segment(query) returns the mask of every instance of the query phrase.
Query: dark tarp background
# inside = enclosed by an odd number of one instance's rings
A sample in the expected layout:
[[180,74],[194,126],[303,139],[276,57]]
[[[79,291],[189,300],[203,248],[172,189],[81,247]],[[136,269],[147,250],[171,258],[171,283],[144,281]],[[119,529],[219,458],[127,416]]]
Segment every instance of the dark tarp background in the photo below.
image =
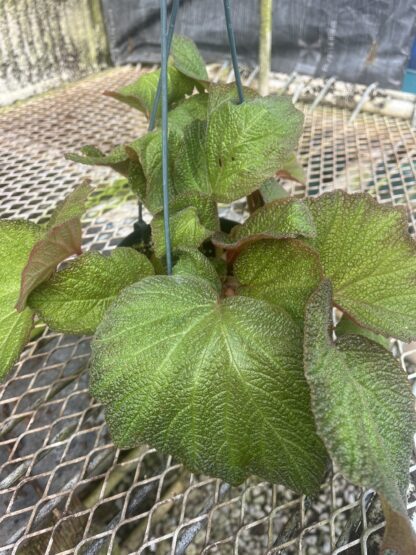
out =
[[[416,28],[416,0],[273,0],[273,51],[272,70],[288,73],[294,71],[309,75],[326,77],[334,75],[345,81],[368,84],[377,81],[381,87],[400,88]],[[159,62],[159,0],[102,0],[112,59],[115,64]],[[207,62],[220,62],[229,57],[222,0],[182,0],[175,31],[190,37],[196,41]],[[258,47],[259,0],[231,0],[233,18],[240,61],[255,65]]]

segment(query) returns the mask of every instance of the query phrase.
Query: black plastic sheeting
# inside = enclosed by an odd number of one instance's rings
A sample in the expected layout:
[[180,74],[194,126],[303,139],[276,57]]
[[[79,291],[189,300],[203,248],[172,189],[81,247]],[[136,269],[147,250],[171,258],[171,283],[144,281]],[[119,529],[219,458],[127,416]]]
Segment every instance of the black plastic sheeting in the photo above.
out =
[[[272,69],[284,73],[295,71],[302,74],[325,77],[333,76],[348,82],[368,84],[377,81],[381,87],[400,88],[416,28],[416,0],[273,0],[273,50]],[[160,58],[159,0],[102,0],[113,62],[117,65],[142,62],[158,62]],[[229,57],[222,0],[182,0],[175,32],[189,36],[197,42],[207,62],[220,62]],[[255,66],[258,49],[259,0],[230,0],[240,61]]]

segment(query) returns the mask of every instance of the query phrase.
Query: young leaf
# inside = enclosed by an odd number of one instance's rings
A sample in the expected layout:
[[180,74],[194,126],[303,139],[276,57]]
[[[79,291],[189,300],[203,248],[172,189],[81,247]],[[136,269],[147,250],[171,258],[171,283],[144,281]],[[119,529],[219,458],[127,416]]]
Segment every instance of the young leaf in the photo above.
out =
[[119,145],[107,154],[102,153],[100,150],[94,147],[88,145],[80,148],[81,155],[76,153],[68,153],[65,155],[66,159],[79,163],[87,165],[100,166],[107,166],[127,177],[129,168],[130,161],[125,149],[124,145]]
[[289,239],[276,241],[260,241],[248,246],[236,260],[234,264],[234,275],[241,285],[237,292],[243,295],[266,301],[287,311],[298,322],[303,320],[306,303],[311,294],[322,279],[322,270],[316,253],[298,240]]
[[359,326],[344,314],[337,325],[335,329],[336,336],[339,337],[350,334],[363,336],[377,343],[386,349],[389,349],[390,343],[389,339],[360,326]]
[[318,430],[333,460],[348,480],[366,487],[374,489],[384,497],[393,511],[406,516],[405,503],[412,443],[415,425],[414,400],[406,376],[397,360],[386,350],[366,338],[358,336],[345,336],[332,344],[332,294],[330,280],[324,280],[312,295],[307,307],[305,319],[305,339],[304,356],[306,377],[311,388],[312,406]]
[[50,277],[60,263],[70,256],[76,254],[81,254],[81,224],[79,218],[73,218],[49,229],[43,237],[33,246],[26,264],[21,275],[21,281],[20,294],[15,308],[20,312],[25,308],[27,299],[30,293],[39,285]]
[[[180,194],[171,201],[170,206],[170,226],[172,244],[173,248],[189,248],[198,247],[202,242],[213,234],[219,227],[219,221],[216,203],[212,198],[202,193],[195,191],[190,191],[185,193]],[[158,212],[155,216],[152,222],[152,233],[155,251],[156,256],[162,256],[165,252],[165,243],[163,219],[163,212]]]
[[387,336],[393,336],[407,342],[416,338],[416,244],[407,231],[407,218],[404,210],[380,205],[367,194],[349,195],[339,190],[308,201],[317,229],[317,238],[311,242],[319,253],[325,275],[330,278],[334,288],[334,302],[338,306],[360,325]]
[[201,222],[206,228],[212,231],[219,229],[219,220],[217,206],[214,200],[209,196],[203,193],[195,191],[188,191],[175,197],[170,204],[170,209],[172,214],[189,207],[195,207]]
[[88,252],[75,259],[64,269],[54,274],[52,278],[42,284],[31,293],[28,302],[29,306],[39,314],[42,319],[55,331],[73,334],[89,334],[94,333],[96,328],[101,321],[107,308],[123,288],[143,278],[153,274],[153,267],[146,257],[133,249],[120,247],[113,250],[109,256],[105,256],[97,252]]
[[229,235],[223,234],[219,234],[213,239],[214,243],[225,248],[230,248],[234,249],[243,246],[244,244],[267,238],[274,239],[293,238],[302,236],[305,237],[316,237],[316,228],[312,217],[308,207],[303,201],[290,198],[275,201],[264,206],[258,209],[247,219],[245,223],[234,227]]
[[[202,242],[212,235],[213,232],[205,227],[201,222],[196,208],[191,206],[175,213],[170,217],[170,228],[171,244],[173,249],[184,248],[195,248],[200,246]],[[152,231],[152,236],[155,255],[159,257],[164,256],[166,249],[163,214],[158,213],[153,219],[151,223]]]
[[217,292],[221,292],[221,281],[217,272],[210,260],[197,249],[181,249],[179,252],[179,258],[173,268],[173,275],[188,275],[202,278],[208,281]]
[[186,76],[197,81],[208,81],[208,76],[205,63],[194,42],[190,39],[184,36],[178,35],[174,35],[172,40],[171,53],[174,65],[176,69]]
[[23,220],[0,220],[0,278],[1,282],[0,305],[0,379],[2,379],[11,368],[19,356],[22,349],[29,338],[33,323],[33,312],[28,308],[18,314],[15,308],[19,295],[22,271],[28,259],[33,246],[42,235],[43,231],[40,226]]
[[[141,111],[149,118],[156,94],[160,75],[160,68],[159,70],[147,73],[141,76],[134,82],[115,91],[107,91],[103,94],[114,98],[128,105]],[[181,100],[187,95],[191,94],[194,88],[194,81],[187,77],[172,66],[168,66],[168,102],[169,106]],[[160,104],[157,112],[160,114]]]
[[85,212],[87,199],[93,190],[88,181],[85,181],[73,190],[62,202],[57,205],[50,218],[48,224],[48,228],[54,227],[74,218],[80,218]]
[[262,98],[236,105],[229,102],[222,104],[211,113],[208,120],[207,147],[208,174],[214,198],[221,202],[229,202],[255,191],[267,178],[273,176],[297,144],[302,128],[303,114],[294,108],[289,98],[276,97],[267,101]]
[[209,283],[199,278],[180,276],[155,276],[143,280],[123,290],[107,312],[97,331],[94,341],[90,382],[92,394],[105,405],[107,421],[115,443],[122,448],[148,442],[163,452],[171,454],[193,471],[219,477],[233,484],[238,484],[252,473],[272,482],[282,483],[297,491],[311,492],[318,488],[326,467],[326,452],[315,431],[307,385],[302,370],[302,339],[298,328],[286,314],[265,303],[242,297],[231,297],[221,302]]

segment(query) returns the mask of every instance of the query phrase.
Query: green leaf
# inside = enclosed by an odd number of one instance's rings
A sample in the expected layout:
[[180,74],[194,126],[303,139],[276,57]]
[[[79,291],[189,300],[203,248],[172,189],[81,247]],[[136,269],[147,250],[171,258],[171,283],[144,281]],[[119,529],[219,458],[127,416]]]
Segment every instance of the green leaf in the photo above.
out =
[[316,253],[301,242],[293,239],[275,241],[269,240],[257,242],[248,246],[236,260],[234,264],[234,274],[241,285],[238,290],[239,294],[252,297],[266,301],[287,311],[297,321],[302,321],[307,300],[322,278],[321,267]]
[[263,199],[266,204],[272,202],[276,200],[280,200],[289,197],[290,195],[276,178],[272,177],[264,182],[260,187],[260,192]]
[[22,271],[28,259],[33,246],[42,235],[43,231],[40,226],[23,220],[0,220],[0,278],[1,282],[0,303],[0,380],[6,375],[18,358],[22,349],[30,337],[30,333],[33,325],[33,312],[28,308],[18,314],[15,308],[19,295]]
[[81,224],[79,218],[73,218],[49,229],[41,239],[33,246],[26,264],[23,269],[21,280],[20,294],[15,308],[20,312],[25,308],[28,296],[39,285],[50,277],[60,263],[70,256],[82,253],[81,244]]
[[350,334],[363,336],[377,343],[386,349],[389,349],[390,343],[389,339],[383,336],[376,334],[369,330],[360,326],[359,326],[344,314],[335,328],[336,336],[339,337]]
[[57,206],[52,214],[48,223],[48,228],[54,227],[74,218],[81,218],[86,209],[86,201],[93,190],[88,181],[85,181],[77,187],[60,203]]
[[[151,213],[155,213],[163,208],[162,169],[162,135],[161,130],[157,129],[130,143],[126,148],[126,151],[132,160],[140,163],[146,183],[146,194],[142,200]],[[170,129],[168,138],[169,150],[169,155],[168,159],[169,167],[169,192],[171,200],[177,192],[171,177],[173,175],[175,158],[175,148],[179,141],[177,137],[177,133],[174,129]]]
[[[219,222],[217,206],[214,200],[205,194],[194,191],[190,191],[185,193],[180,194],[172,200],[169,206],[170,212],[170,227],[172,247],[175,249],[180,248],[192,248],[197,247],[206,239],[219,229]],[[164,235],[163,212],[158,212],[154,217],[152,224],[152,234],[156,256],[162,256],[165,252],[165,240]]]
[[397,360],[386,350],[366,338],[358,336],[344,336],[334,344],[332,340],[332,294],[330,281],[325,279],[311,297],[307,307],[305,321],[305,346],[304,353],[306,377],[311,388],[312,406],[318,430],[334,462],[346,478],[357,484],[374,489],[385,498],[394,511],[406,515],[405,503],[413,435],[415,430],[414,399],[406,376]]
[[219,221],[217,205],[211,197],[203,193],[195,191],[190,191],[177,195],[170,204],[171,213],[174,213],[189,207],[195,207],[199,218],[202,224],[208,229],[212,231],[219,229]]
[[[210,83],[208,91],[208,119],[212,113],[223,105],[231,102],[235,104],[239,104],[239,98],[237,90],[236,83],[230,83],[226,84],[222,83]],[[243,90],[245,101],[250,101],[260,97],[256,90],[247,87],[243,87]]]
[[198,81],[208,81],[208,75],[204,61],[195,44],[192,40],[184,36],[178,35],[174,35],[172,40],[171,53],[174,65],[176,69],[186,76]]
[[183,462],[190,470],[218,477],[236,485],[253,473],[273,483],[281,483],[297,491],[310,492],[319,488],[327,462],[325,450],[315,431],[307,385],[302,370],[302,338],[298,328],[286,314],[265,303],[242,297],[232,297],[221,302],[208,282],[194,277],[174,276],[158,276],[145,279],[125,289],[108,310],[94,340],[90,382],[92,394],[105,405],[107,422],[114,441],[121,449],[145,442]]
[[297,144],[302,128],[303,114],[294,108],[289,98],[275,97],[273,98],[261,98],[238,105],[229,102],[223,103],[210,114],[208,122],[207,148],[208,173],[214,199],[221,202],[229,202],[246,195],[257,189],[268,178],[273,176]]
[[179,252],[179,258],[173,268],[173,275],[189,275],[202,278],[208,281],[217,292],[221,292],[222,285],[218,274],[214,266],[209,259],[196,249],[181,249]]
[[316,228],[309,209],[307,205],[301,200],[290,199],[276,200],[258,209],[247,219],[245,223],[234,227],[229,235],[223,234],[218,234],[213,238],[214,243],[225,248],[238,248],[248,243],[267,238],[272,239],[277,239],[301,237],[316,237]]
[[133,192],[138,195],[141,201],[144,201],[146,197],[146,179],[141,163],[137,161],[131,160],[129,165],[128,176],[128,183]]
[[170,129],[174,128],[177,133],[181,132],[190,124],[191,124],[196,120],[206,121],[207,115],[208,96],[205,92],[204,93],[196,94],[182,101],[173,109],[169,113],[169,127]]
[[208,177],[206,144],[207,134],[207,126],[206,121],[195,120],[183,130],[183,136],[177,136],[174,148],[175,154],[175,159],[172,176],[177,190],[180,185],[182,191],[194,190],[203,192],[207,194],[211,194],[211,187]]
[[[107,91],[103,94],[114,98],[128,105],[141,111],[149,118],[152,109],[154,100],[155,99],[160,75],[160,69],[153,72],[146,73],[138,78],[136,81],[115,91]],[[173,66],[168,66],[168,105],[171,106],[182,99],[187,95],[191,94],[194,88],[194,81],[190,79],[180,72]],[[161,110],[159,104],[158,116]]]
[[153,274],[153,267],[147,258],[133,249],[121,247],[113,250],[109,256],[105,256],[97,252],[88,252],[75,259],[64,269],[54,274],[51,279],[41,285],[32,292],[28,301],[29,306],[38,313],[51,329],[64,333],[77,334],[89,334],[94,333],[106,310],[118,294],[127,286],[143,278]]
[[[191,206],[175,213],[169,218],[170,226],[170,233],[172,249],[199,247],[203,241],[212,235],[212,231],[206,228],[201,222],[196,208]],[[163,214],[158,213],[153,219],[151,223],[152,231],[152,236],[155,255],[159,257],[164,256],[166,249]]]
[[295,181],[301,184],[306,184],[306,176],[303,168],[299,161],[297,160],[296,156],[293,152],[283,163],[279,169],[277,173],[278,177],[282,177],[281,178]]
[[129,169],[130,160],[126,151],[124,145],[119,145],[107,154],[102,153],[99,149],[88,145],[81,148],[80,150],[82,154],[72,153],[65,154],[66,159],[79,163],[87,165],[100,166],[107,166],[127,177]]
[[[178,130],[174,127],[170,128],[168,141],[169,147],[169,190],[170,202],[182,194],[209,195],[210,187],[207,178],[205,146],[206,123],[196,120],[184,129]],[[162,164],[162,135],[160,130],[156,130],[133,142],[125,148],[132,160],[141,164],[146,185],[146,194],[142,199],[151,213],[158,213],[163,207]]]
[[416,338],[416,244],[407,231],[407,219],[404,209],[393,208],[380,205],[367,194],[349,195],[339,190],[308,201],[317,229],[317,238],[311,242],[319,253],[325,275],[330,278],[334,288],[334,302],[339,307],[361,326],[368,328],[374,332],[408,341]]

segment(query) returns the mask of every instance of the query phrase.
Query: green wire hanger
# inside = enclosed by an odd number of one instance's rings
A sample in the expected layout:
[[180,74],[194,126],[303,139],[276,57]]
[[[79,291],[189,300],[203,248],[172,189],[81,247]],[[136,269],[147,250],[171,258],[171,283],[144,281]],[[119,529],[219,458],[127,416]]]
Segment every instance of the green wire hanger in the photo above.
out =
[[[160,38],[161,44],[161,72],[149,122],[149,131],[154,130],[157,111],[160,100],[162,108],[162,178],[164,231],[166,247],[166,257],[167,271],[168,275],[172,274],[172,253],[169,220],[169,183],[168,158],[168,62],[180,0],[173,0],[169,26],[167,24],[167,0],[160,0],[160,10],[161,32]],[[229,0],[223,0],[228,40],[236,82],[236,86],[240,103],[244,102],[244,95],[240,72],[239,73],[237,54],[234,31],[231,17]],[[139,220],[141,219],[142,209],[139,203]]]

